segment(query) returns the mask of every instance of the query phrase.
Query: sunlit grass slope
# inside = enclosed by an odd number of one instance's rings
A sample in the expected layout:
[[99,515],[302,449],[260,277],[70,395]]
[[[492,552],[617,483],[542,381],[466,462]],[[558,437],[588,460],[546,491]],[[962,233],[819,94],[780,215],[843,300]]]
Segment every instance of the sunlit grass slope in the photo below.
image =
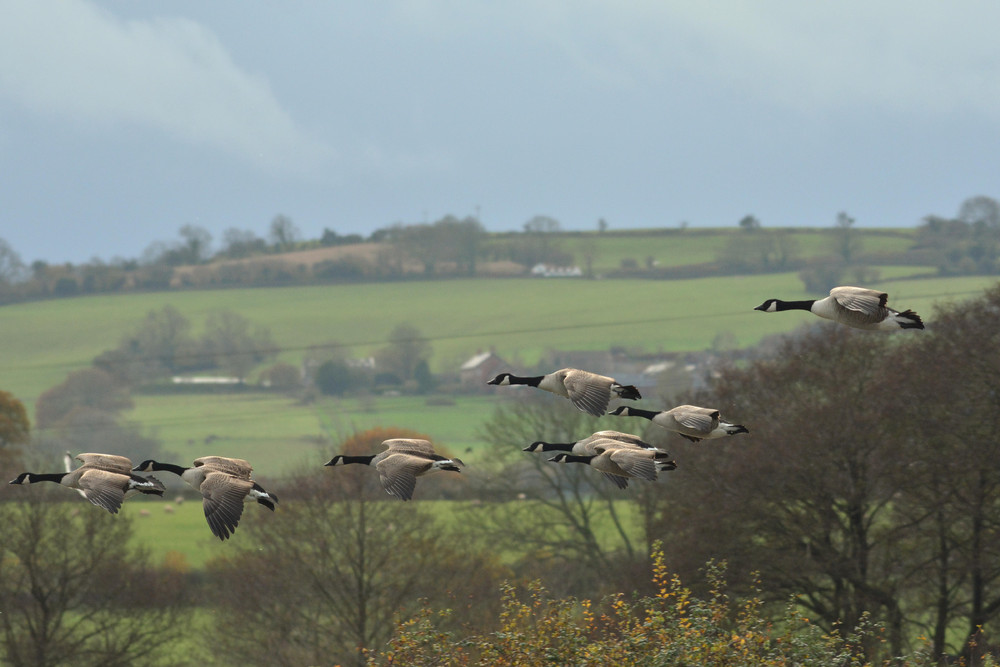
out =
[[[2,387],[31,405],[44,390],[62,381],[70,371],[87,367],[98,354],[113,347],[151,311],[172,304],[199,328],[211,312],[227,308],[270,330],[284,360],[297,364],[310,345],[338,343],[355,356],[370,355],[385,344],[392,328],[405,321],[418,327],[433,347],[432,369],[451,372],[477,351],[491,347],[518,367],[535,364],[547,349],[605,349],[620,346],[646,352],[700,350],[710,345],[717,333],[730,331],[741,345],[751,345],[766,335],[789,330],[807,314],[768,316],[751,309],[770,295],[789,299],[808,298],[796,273],[752,276],[720,277],[676,281],[524,279],[386,283],[364,285],[200,291],[98,296],[11,305],[0,309]],[[927,312],[934,302],[972,297],[996,280],[988,276],[885,282],[895,303]]]

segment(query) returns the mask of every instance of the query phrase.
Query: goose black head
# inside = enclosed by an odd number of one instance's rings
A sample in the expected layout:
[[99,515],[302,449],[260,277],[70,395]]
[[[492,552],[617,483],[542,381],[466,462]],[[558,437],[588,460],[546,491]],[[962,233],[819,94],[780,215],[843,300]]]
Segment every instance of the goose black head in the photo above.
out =
[[155,466],[157,462],[153,460],[145,460],[133,467],[132,472],[152,472],[156,470]]
[[539,448],[544,446],[546,443],[540,441],[536,441],[521,450],[523,451],[530,452],[534,452]]
[[488,385],[509,385],[512,374],[508,372],[498,374],[492,379],[487,382]]
[[343,465],[343,455],[335,455],[331,460],[324,464],[324,466],[330,466]]
[[619,416],[630,416],[630,408],[626,406],[621,406],[610,412],[609,411],[608,415]]
[[753,309],[757,311],[768,312],[777,312],[777,299],[769,299],[760,305]]
[[32,473],[27,472],[23,472],[15,479],[10,481],[9,484],[15,484],[19,485],[24,484],[31,484],[31,477]]

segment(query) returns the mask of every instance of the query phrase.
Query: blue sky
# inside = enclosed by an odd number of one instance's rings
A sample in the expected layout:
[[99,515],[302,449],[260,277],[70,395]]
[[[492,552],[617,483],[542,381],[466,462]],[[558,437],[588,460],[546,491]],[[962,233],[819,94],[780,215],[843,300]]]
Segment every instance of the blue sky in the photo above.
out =
[[914,226],[927,214],[954,215],[963,200],[974,195],[1000,196],[1000,5],[988,2],[591,2],[459,2],[295,3],[0,0],[0,234],[25,261],[76,262],[139,257],[152,242],[177,240],[184,224],[205,227],[218,243],[228,227],[265,235],[274,215],[288,215],[305,237],[318,237],[324,229],[365,234],[384,226],[477,214],[491,231],[517,230],[534,215],[552,216],[568,229],[595,229],[601,217],[613,228],[736,225],[745,214],[755,214],[765,226],[830,226],[843,210],[864,226]]

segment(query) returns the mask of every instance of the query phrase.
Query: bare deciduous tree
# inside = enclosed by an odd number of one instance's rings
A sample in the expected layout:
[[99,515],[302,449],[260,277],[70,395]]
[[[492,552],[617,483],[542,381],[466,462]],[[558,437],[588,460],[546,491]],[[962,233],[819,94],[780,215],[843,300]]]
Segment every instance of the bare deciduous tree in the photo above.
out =
[[[268,664],[296,666],[306,664],[366,664],[364,650],[376,647],[387,640],[397,620],[418,609],[422,599],[466,605],[489,614],[490,605],[477,598],[491,598],[503,570],[486,555],[472,553],[459,538],[449,537],[443,524],[418,502],[401,502],[388,497],[379,484],[377,471],[359,464],[303,474],[282,497],[295,499],[282,506],[281,515],[246,524],[255,546],[216,568],[224,613],[218,615],[211,637],[232,658],[253,664],[265,656]],[[374,453],[383,439],[418,435],[401,429],[378,429],[361,433],[345,441],[339,451],[355,454]],[[421,478],[418,493],[425,490],[427,479]]]
[[729,369],[704,400],[732,415],[735,405],[752,432],[739,440],[705,441],[676,452],[680,474],[669,487],[661,527],[669,562],[696,569],[711,558],[726,558],[733,573],[759,571],[776,600],[799,594],[798,602],[826,627],[855,627],[866,612],[885,623],[891,649],[896,656],[902,649],[904,623],[901,585],[913,567],[899,547],[908,527],[894,520],[894,500],[908,483],[902,442],[892,434],[893,419],[886,419],[883,396],[906,389],[886,384],[883,361],[891,349],[888,337],[880,338],[825,326],[786,342],[774,357],[744,369]]
[[628,490],[621,490],[586,465],[558,465],[548,461],[554,454],[540,451],[524,453],[523,448],[535,441],[560,443],[575,442],[603,429],[628,431],[628,423],[608,424],[574,409],[559,398],[533,394],[530,398],[500,404],[482,430],[482,438],[490,443],[490,460],[499,468],[487,479],[477,480],[487,498],[507,502],[486,503],[469,508],[474,520],[496,543],[513,542],[526,554],[518,567],[530,576],[537,576],[546,570],[559,573],[557,586],[565,593],[576,593],[586,587],[632,582],[630,569],[636,562],[644,562],[647,555],[635,541],[634,520],[627,501],[637,499],[648,482],[634,480]]
[[0,525],[4,525],[4,537],[0,544],[0,645],[4,665],[21,666],[163,664],[158,654],[179,636],[183,582],[173,575],[148,567],[144,555],[129,547],[130,522],[85,504],[47,502],[39,497],[44,491],[32,488],[31,498],[22,503],[0,503]]

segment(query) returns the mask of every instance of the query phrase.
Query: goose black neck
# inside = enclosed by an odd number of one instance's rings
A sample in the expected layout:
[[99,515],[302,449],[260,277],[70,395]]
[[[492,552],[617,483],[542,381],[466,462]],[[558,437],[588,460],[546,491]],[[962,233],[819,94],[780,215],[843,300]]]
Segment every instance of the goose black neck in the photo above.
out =
[[629,407],[627,416],[637,416],[652,420],[659,413],[654,411],[647,410],[639,408]]
[[563,457],[563,462],[570,463],[582,463],[589,464],[594,457],[595,456],[584,456],[568,454]]
[[572,451],[575,443],[551,443],[541,442],[541,451],[563,451],[568,452]]
[[153,471],[162,471],[171,472],[178,475],[181,475],[189,468],[169,463],[154,462],[151,467]]
[[369,465],[376,455],[351,456],[341,455],[341,464],[362,464]]
[[540,383],[545,376],[522,377],[511,375],[509,378],[509,383],[513,385],[526,385],[534,387],[538,387]]
[[45,481],[57,483],[60,483],[68,473],[62,472],[64,473],[30,473],[29,479],[31,483]]
[[810,311],[816,300],[786,301],[776,300],[776,311],[799,310]]

